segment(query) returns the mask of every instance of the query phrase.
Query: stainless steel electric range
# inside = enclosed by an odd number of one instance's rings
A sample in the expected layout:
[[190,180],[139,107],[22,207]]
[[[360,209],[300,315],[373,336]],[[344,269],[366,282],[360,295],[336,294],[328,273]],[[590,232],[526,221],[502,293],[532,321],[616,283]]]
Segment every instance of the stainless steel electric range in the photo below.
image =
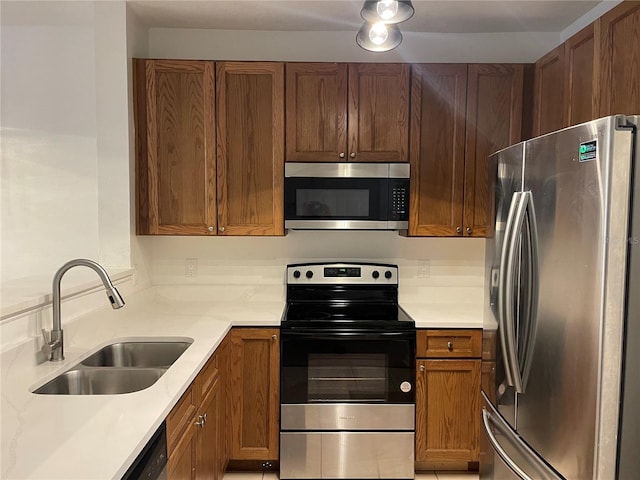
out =
[[398,267],[393,265],[362,263],[329,263],[325,264],[297,264],[287,266],[287,304],[281,324],[281,394],[280,479],[358,478],[414,478],[415,394],[415,322],[398,306]]

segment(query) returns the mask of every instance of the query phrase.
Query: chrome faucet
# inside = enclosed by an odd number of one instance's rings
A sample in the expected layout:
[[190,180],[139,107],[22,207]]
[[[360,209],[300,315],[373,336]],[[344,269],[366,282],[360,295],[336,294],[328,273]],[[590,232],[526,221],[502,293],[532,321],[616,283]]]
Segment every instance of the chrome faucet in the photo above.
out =
[[44,339],[44,344],[41,350],[48,356],[50,361],[59,361],[64,360],[64,355],[63,332],[61,324],[61,301],[60,286],[62,278],[67,271],[76,266],[85,266],[94,270],[98,275],[102,281],[105,287],[107,296],[111,304],[112,308],[117,309],[123,307],[125,303],[121,296],[111,281],[105,269],[100,265],[92,260],[84,259],[74,259],[64,264],[55,274],[53,280],[52,306],[53,310],[53,327],[49,335],[43,327],[42,332]]

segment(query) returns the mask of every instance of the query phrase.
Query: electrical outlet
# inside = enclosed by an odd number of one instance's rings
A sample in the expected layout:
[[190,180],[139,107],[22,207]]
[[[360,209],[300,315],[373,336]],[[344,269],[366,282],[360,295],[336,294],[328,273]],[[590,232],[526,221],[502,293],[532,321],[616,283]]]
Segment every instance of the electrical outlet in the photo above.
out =
[[430,277],[430,261],[428,260],[421,260],[419,261],[418,270],[418,277],[421,278],[426,278]]
[[186,258],[185,261],[185,277],[196,277],[198,272],[198,259],[196,258]]

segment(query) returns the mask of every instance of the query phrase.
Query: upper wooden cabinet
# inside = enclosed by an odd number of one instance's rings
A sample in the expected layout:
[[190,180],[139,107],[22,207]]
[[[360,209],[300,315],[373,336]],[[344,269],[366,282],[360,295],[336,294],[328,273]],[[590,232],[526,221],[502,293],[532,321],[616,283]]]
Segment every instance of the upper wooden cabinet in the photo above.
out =
[[524,66],[514,64],[478,64],[466,65],[426,64],[413,67],[411,133],[411,197],[409,235],[436,236],[486,236],[490,226],[493,207],[490,203],[488,155],[521,140],[521,122]]
[[225,235],[284,235],[283,195],[284,167],[284,64],[263,62],[220,62],[216,64],[217,82],[216,86],[217,124],[218,233]]
[[286,101],[286,161],[343,162],[350,161],[371,162],[395,162],[408,161],[409,99],[409,76],[410,68],[408,64],[352,64],[322,63],[288,63],[286,69],[287,96]]
[[602,16],[595,22],[597,43],[596,58],[598,64],[599,78],[596,100],[598,106],[597,111],[599,117],[616,114],[640,114],[640,89],[638,85],[640,76],[640,1],[624,1]]
[[565,46],[561,45],[547,54],[535,63],[535,82],[533,135],[537,136],[563,128],[564,124],[564,88]]
[[136,91],[135,103],[137,159],[136,171],[137,187],[137,234],[199,235],[283,235],[284,117],[284,63],[242,62],[176,61],[135,59],[134,63]]
[[465,159],[464,235],[484,237],[490,231],[494,206],[490,202],[493,197],[489,191],[490,184],[488,158],[491,154],[521,140],[524,65],[519,64],[470,64],[468,71],[467,116]]
[[411,166],[409,236],[459,236],[462,232],[463,218],[464,178],[467,83],[467,64],[422,64],[412,66],[411,113]]
[[595,48],[594,25],[590,24],[570,38],[564,44],[564,106],[565,110],[563,126],[575,125],[592,120],[597,116],[594,110],[594,54]]
[[216,223],[215,204],[216,193],[215,170],[214,77],[214,63],[206,61],[181,61],[135,59],[134,64],[136,92],[135,104],[137,161],[136,169],[137,189],[137,234],[195,235],[215,232]]

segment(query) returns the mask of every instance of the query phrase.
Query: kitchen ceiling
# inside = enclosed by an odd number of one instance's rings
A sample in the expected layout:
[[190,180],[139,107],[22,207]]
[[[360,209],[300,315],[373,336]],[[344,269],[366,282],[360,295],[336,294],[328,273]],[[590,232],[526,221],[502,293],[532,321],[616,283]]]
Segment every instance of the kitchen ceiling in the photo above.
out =
[[[236,30],[293,31],[356,31],[363,24],[359,13],[363,4],[362,0],[178,0],[127,0],[128,7],[150,28],[190,28]],[[524,32],[560,32],[602,1],[563,0],[546,1],[512,0],[504,1],[482,0],[461,1],[455,0],[414,0],[415,15],[401,26],[403,31],[445,33]]]

